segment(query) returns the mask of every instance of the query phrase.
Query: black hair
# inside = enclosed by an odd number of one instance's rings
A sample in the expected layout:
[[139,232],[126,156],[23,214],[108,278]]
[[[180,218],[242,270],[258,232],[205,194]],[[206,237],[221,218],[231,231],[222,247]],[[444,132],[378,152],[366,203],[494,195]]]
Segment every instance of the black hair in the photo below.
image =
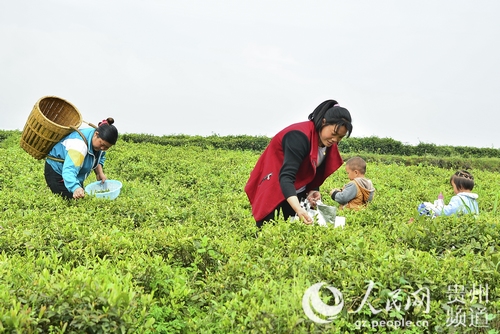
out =
[[454,183],[458,191],[459,190],[472,190],[474,187],[474,179],[473,175],[469,172],[465,170],[460,170],[450,177],[450,184]]
[[[347,139],[351,134],[353,129],[351,116],[349,111],[345,108],[339,106],[338,102],[334,100],[326,100],[319,105],[308,117],[308,119],[314,122],[316,131],[320,132],[323,127],[329,125],[335,125],[339,127],[345,126],[347,130]],[[323,118],[326,121],[323,125]]]
[[110,117],[100,122],[99,121],[98,127],[96,130],[97,134],[98,132],[98,137],[104,140],[112,145],[115,145],[118,137],[118,131],[114,125],[113,126],[114,120],[114,119]]

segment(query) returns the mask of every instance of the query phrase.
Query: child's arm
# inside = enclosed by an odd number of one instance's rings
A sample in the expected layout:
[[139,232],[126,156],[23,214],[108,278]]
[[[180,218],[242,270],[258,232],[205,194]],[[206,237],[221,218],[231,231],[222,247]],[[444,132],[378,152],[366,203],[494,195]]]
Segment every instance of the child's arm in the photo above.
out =
[[449,204],[444,206],[439,210],[435,211],[436,216],[449,216],[459,212],[461,208],[465,205],[463,201],[460,197],[461,196],[453,196],[450,200]]
[[357,192],[357,188],[354,182],[349,182],[342,190],[338,190],[336,189],[332,190],[330,194],[332,199],[342,205],[344,205],[356,197]]

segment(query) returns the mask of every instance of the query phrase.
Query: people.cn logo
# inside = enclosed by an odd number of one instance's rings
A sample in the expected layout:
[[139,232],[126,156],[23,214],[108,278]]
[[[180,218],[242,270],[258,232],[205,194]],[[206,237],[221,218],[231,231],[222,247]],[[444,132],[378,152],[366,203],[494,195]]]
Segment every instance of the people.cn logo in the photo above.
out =
[[343,295],[339,290],[332,286],[325,286],[333,295],[335,305],[329,305],[323,302],[320,296],[320,289],[327,283],[321,282],[313,285],[305,291],[302,301],[302,306],[305,313],[309,319],[317,323],[326,324],[332,322],[342,311],[344,304]]

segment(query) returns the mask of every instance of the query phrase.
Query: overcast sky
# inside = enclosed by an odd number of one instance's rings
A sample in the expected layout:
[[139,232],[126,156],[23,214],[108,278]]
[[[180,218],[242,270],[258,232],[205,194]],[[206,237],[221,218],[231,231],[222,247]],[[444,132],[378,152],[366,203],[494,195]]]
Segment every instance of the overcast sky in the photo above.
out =
[[78,108],[84,120],[95,123],[109,116],[114,117],[120,133],[211,135],[273,135],[287,125],[304,120],[315,107],[326,99],[335,99],[350,111],[353,118],[353,137],[378,136],[414,145],[420,142],[444,145],[500,148],[500,135],[497,128],[500,120],[500,0],[423,0],[415,1],[393,0],[301,0],[196,1],[150,0],[1,0],[0,8],[0,130],[22,129],[36,101],[43,96],[54,95],[68,100]]

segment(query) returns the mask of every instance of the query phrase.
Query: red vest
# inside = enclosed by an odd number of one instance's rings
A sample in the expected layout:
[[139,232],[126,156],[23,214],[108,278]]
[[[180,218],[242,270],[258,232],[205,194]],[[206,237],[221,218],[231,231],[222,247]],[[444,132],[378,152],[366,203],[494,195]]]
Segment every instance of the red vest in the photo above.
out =
[[280,203],[285,200],[279,181],[279,175],[284,159],[284,153],[282,147],[282,140],[284,135],[290,131],[294,130],[298,130],[302,132],[308,137],[310,144],[310,154],[302,163],[297,173],[294,185],[296,190],[306,185],[306,190],[316,189],[323,184],[324,180],[339,168],[343,163],[336,144],[327,148],[325,158],[321,166],[317,170],[318,144],[318,133],[316,132],[314,122],[309,121],[293,124],[282,130],[272,138],[268,146],[261,155],[252,171],[245,187],[245,191],[252,207],[252,213],[256,221],[260,221],[277,208]]

